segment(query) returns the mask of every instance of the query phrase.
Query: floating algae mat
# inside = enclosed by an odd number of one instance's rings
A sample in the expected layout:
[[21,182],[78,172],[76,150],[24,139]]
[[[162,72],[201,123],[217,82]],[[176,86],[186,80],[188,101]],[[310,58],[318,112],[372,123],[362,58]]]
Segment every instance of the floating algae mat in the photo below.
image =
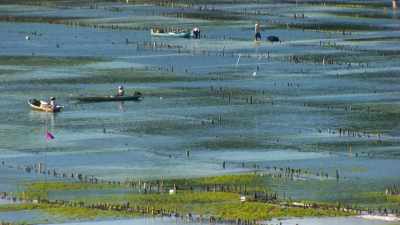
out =
[[[15,223],[138,224],[208,223],[267,224],[396,224],[383,222],[379,216],[398,216],[399,210],[400,159],[399,122],[399,10],[392,9],[392,2],[343,0],[339,1],[187,1],[41,1],[1,1],[0,6],[0,162],[0,221]],[[79,103],[77,97],[115,95],[120,84],[128,95],[140,91],[144,98],[136,102]],[[201,39],[151,37],[149,30],[155,27],[170,30],[201,28]],[[56,115],[32,111],[26,103],[31,98],[46,100],[56,96],[56,102],[64,106],[64,110]],[[260,21],[262,41],[253,42],[255,21]],[[358,214],[374,214],[374,220],[359,219]],[[280,41],[271,43],[266,38],[271,35],[279,37]]]

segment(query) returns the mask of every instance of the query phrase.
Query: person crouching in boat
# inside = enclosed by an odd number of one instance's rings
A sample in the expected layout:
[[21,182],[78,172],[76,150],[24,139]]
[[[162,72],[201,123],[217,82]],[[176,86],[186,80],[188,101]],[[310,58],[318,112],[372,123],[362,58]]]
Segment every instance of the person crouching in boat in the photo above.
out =
[[260,41],[261,39],[261,27],[259,22],[256,22],[255,27],[255,41]]
[[118,87],[117,96],[120,97],[124,96],[125,92],[123,86],[120,86]]

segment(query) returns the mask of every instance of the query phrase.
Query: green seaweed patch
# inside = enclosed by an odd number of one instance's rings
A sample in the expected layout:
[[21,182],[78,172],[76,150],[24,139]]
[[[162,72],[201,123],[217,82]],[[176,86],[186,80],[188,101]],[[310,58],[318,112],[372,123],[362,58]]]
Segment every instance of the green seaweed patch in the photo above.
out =
[[87,219],[110,218],[122,217],[124,218],[137,216],[139,214],[135,213],[126,211],[112,211],[96,209],[85,207],[80,207],[74,206],[67,204],[59,204],[37,203],[26,203],[22,204],[9,204],[0,206],[0,212],[10,212],[30,210],[39,210],[48,214],[58,216],[64,219]]
[[350,170],[352,173],[366,173],[368,172],[368,168],[364,167],[351,167]]
[[175,194],[171,195],[166,193],[156,194],[131,194],[117,195],[95,198],[91,198],[83,199],[81,200],[88,204],[104,203],[108,203],[112,204],[129,202],[133,206],[144,206],[147,208],[152,208],[161,209],[169,211],[177,211],[180,213],[188,213],[192,211],[193,205],[200,205],[217,204],[222,202],[226,202],[239,201],[239,195],[234,193],[218,192],[199,192],[183,191],[179,191]]
[[[192,191],[177,189],[176,194],[160,193],[149,193],[145,194],[135,193],[130,193],[106,195],[99,197],[83,197],[71,202],[62,201],[49,203],[44,199],[37,204],[28,204],[11,206],[7,205],[0,209],[13,211],[20,210],[39,209],[51,215],[57,215],[67,218],[92,219],[102,217],[125,217],[136,216],[138,212],[144,214],[148,214],[159,211],[166,212],[175,212],[182,215],[189,213],[196,215],[214,216],[223,220],[264,220],[274,218],[294,217],[317,216],[348,216],[353,214],[327,207],[311,208],[306,209],[283,206],[269,203],[255,202],[249,195],[247,202],[240,202],[240,193],[228,192],[212,192]],[[249,186],[257,184],[262,185],[264,181],[262,177],[255,174],[250,174],[230,175],[198,178],[164,181],[166,186],[170,183],[178,183],[178,187],[184,184],[195,185],[207,185],[217,183],[227,185],[243,185],[248,184]],[[71,184],[57,184],[59,183],[48,186],[57,190],[62,190],[70,186]],[[129,204],[133,210],[120,210],[119,205],[126,205]],[[40,189],[44,185],[40,183],[33,187]],[[106,206],[106,209],[100,209],[95,206]],[[81,188],[72,184],[71,188]],[[89,185],[88,188],[94,187]]]
[[112,197],[99,199],[85,200],[88,204],[94,204],[100,202],[121,203],[128,202],[132,205],[141,206],[154,209],[161,209],[164,211],[178,212],[180,214],[184,214],[191,213],[197,215],[213,216],[225,220],[264,220],[274,218],[294,217],[315,216],[347,216],[352,214],[335,210],[317,209],[289,208],[267,203],[255,202],[250,202],[241,203],[239,194],[220,192],[197,192],[179,191],[174,195],[164,194],[145,194],[147,195],[133,194],[124,195],[117,197]]
[[38,209],[41,207],[37,204],[26,203],[22,203],[20,204],[6,204],[0,205],[0,212],[11,212],[16,211],[31,210]]
[[205,208],[201,208],[197,210],[201,213],[208,214],[212,214],[218,217],[224,218],[230,220],[242,219],[247,220],[266,220],[274,218],[303,217],[321,217],[344,216],[349,216],[353,213],[349,213],[331,209],[312,209],[294,208],[290,207],[286,208],[275,205],[256,202],[249,202],[241,203],[237,202],[237,203],[222,204],[214,205],[210,205]]
[[29,191],[34,190],[48,190],[46,191],[55,190],[61,191],[64,190],[72,190],[91,189],[105,189],[116,188],[120,188],[121,186],[116,184],[100,183],[97,184],[93,183],[88,183],[76,182],[72,183],[62,182],[34,182],[36,183],[31,183],[26,186]]
[[62,217],[65,219],[88,219],[111,218],[123,218],[136,217],[139,215],[133,212],[113,210],[114,211],[82,207],[74,207],[66,205],[62,205],[54,206],[54,204],[49,205],[45,204],[46,205],[41,205],[41,211],[45,212],[51,215],[54,215]]
[[104,61],[104,59],[92,57],[59,57],[37,56],[0,56],[0,65],[13,65],[22,66],[20,65],[27,66],[75,66],[88,64],[97,62]]
[[190,178],[172,179],[160,181],[150,181],[152,182],[163,183],[165,187],[176,187],[180,190],[194,190],[223,191],[223,192],[248,194],[253,193],[261,193],[273,195],[276,193],[271,193],[267,182],[266,175],[257,174],[257,171],[252,173],[230,174],[219,176],[214,176],[194,178]]
[[263,177],[253,173],[247,173],[245,174],[234,174],[218,176],[203,177],[197,178],[176,179],[172,179],[164,181],[164,184],[171,186],[175,184],[181,187],[183,186],[186,187],[191,186],[196,187],[194,186],[219,185],[250,185],[263,186],[266,188],[265,184],[265,180]]
[[25,191],[19,194],[22,199],[34,199],[38,200],[43,199],[47,199],[49,192],[54,191],[59,191],[82,190],[88,190],[86,189],[97,190],[108,189],[121,188],[121,186],[116,184],[100,183],[96,184],[94,183],[72,182],[36,182],[32,183],[25,184]]

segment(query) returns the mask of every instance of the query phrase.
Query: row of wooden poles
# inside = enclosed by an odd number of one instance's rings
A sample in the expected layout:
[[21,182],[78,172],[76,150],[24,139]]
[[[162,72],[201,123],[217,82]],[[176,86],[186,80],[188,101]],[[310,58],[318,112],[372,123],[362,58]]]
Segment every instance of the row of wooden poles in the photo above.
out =
[[162,179],[158,180],[151,180],[149,181],[140,179],[120,181],[104,180],[91,175],[84,175],[83,173],[69,172],[63,172],[59,170],[47,168],[43,163],[39,163],[32,165],[19,165],[15,166],[2,161],[1,163],[1,167],[11,169],[17,169],[23,172],[40,174],[44,176],[50,176],[55,178],[62,179],[68,182],[79,182],[85,184],[102,184],[117,185],[123,187],[142,193],[166,193],[170,190],[189,190],[203,192],[226,192],[241,193],[245,195],[254,195],[256,199],[267,201],[276,201],[278,198],[278,194],[274,192],[270,193],[264,191],[257,193],[251,190],[247,184],[219,184],[197,185],[183,184],[179,185],[171,183]]
[[[109,211],[122,212],[136,214],[141,214],[145,216],[153,216],[179,219],[184,222],[195,222],[203,224],[207,223],[211,224],[222,223],[226,224],[247,225],[254,225],[259,223],[255,220],[241,219],[239,218],[235,220],[231,219],[226,219],[218,217],[206,215],[197,215],[193,213],[186,213],[180,212],[176,209],[167,209],[160,207],[155,207],[150,205],[142,204],[143,205],[135,204],[130,204],[129,202],[119,203],[98,202],[94,203],[87,203],[79,201],[55,200],[41,199],[39,201],[23,200],[19,201],[25,202],[29,202],[37,204],[48,204],[53,206],[60,207],[69,207],[80,208],[93,209],[105,211]],[[10,225],[13,223],[4,222],[0,222],[0,225]],[[37,205],[38,209],[41,206]]]
[[[218,50],[204,50],[192,48],[185,46],[173,44],[167,42],[149,41],[140,41],[135,43],[137,51],[144,50],[159,51],[167,49],[172,49],[176,50],[178,54],[188,54],[196,56],[210,56],[229,57],[236,58],[240,56],[241,58],[254,59],[260,61],[273,59],[270,51],[266,50],[256,53],[244,52],[240,53],[226,50],[225,47]],[[304,63],[309,63],[325,65],[336,65],[343,66],[347,69],[360,67],[361,68],[369,68],[369,63],[365,63],[353,61],[351,59],[343,60],[344,57],[355,57],[350,54],[340,57],[327,55],[327,56],[310,57],[306,55],[291,55],[277,58],[275,57],[274,59],[282,60],[282,58],[285,62],[297,64]],[[354,48],[350,49],[347,47],[342,47],[349,51],[360,51]],[[320,42],[321,47],[325,47],[331,43],[326,44],[326,42]],[[375,54],[385,56],[385,53],[377,51],[373,53]],[[334,45],[341,49],[341,46]]]
[[[256,201],[273,202],[278,201],[278,194],[274,192],[258,191],[252,190],[253,186],[244,184],[211,184],[205,185],[177,184],[166,181],[162,179],[158,180],[149,181],[137,179],[128,179],[124,181],[114,181],[101,179],[91,175],[85,175],[81,173],[68,172],[64,172],[54,169],[45,168],[45,166],[40,163],[33,165],[20,165],[16,166],[7,164],[2,160],[2,167],[19,169],[28,173],[35,173],[60,179],[64,179],[70,182],[72,181],[77,182],[95,184],[104,184],[117,185],[131,189],[141,193],[166,193],[169,189],[178,190],[188,190],[206,192],[227,192],[240,193],[246,195],[252,195]],[[288,178],[293,179],[302,176],[308,176],[313,175],[309,170],[287,167],[283,168],[273,167],[267,167],[261,168],[259,164],[247,163],[241,163],[242,168],[261,170],[261,176],[268,175],[274,178]],[[224,170],[229,164],[237,166],[238,162],[231,162],[223,161],[222,164]],[[314,174],[319,177],[328,177],[327,173],[320,171]],[[336,174],[336,178],[339,179],[339,173],[337,170]],[[188,158],[190,153],[187,153]]]
[[[18,169],[30,173],[35,173],[60,179],[64,179],[69,182],[73,181],[77,182],[95,184],[102,184],[117,185],[131,189],[141,193],[165,193],[172,189],[175,190],[188,190],[206,192],[227,192],[240,193],[246,195],[250,195],[254,196],[254,200],[269,202],[274,202],[278,200],[278,194],[275,192],[257,191],[245,184],[222,184],[194,185],[180,182],[178,185],[162,179],[149,181],[137,179],[128,179],[124,181],[114,181],[101,179],[91,175],[85,175],[81,173],[69,173],[46,168],[41,162],[33,165],[20,165],[16,166],[7,164],[3,160],[2,162],[1,167]],[[241,164],[242,168],[252,169],[261,171],[261,176],[268,175],[274,178],[288,178],[293,179],[302,176],[308,176],[313,175],[308,170],[288,167],[283,168],[273,167],[267,167],[261,168],[261,166],[256,164],[247,164],[243,162]],[[225,169],[229,163],[236,166],[238,162],[232,162],[222,161],[222,168]],[[328,173],[318,171],[315,176],[328,178]],[[336,179],[339,180],[339,173],[337,169],[336,174]],[[191,153],[187,153],[188,158]]]
[[[218,184],[198,186],[193,186],[189,184],[172,185],[168,184],[164,185],[163,179],[155,181],[127,180],[126,182],[109,181],[105,183],[122,185],[137,190],[141,193],[165,193],[169,188],[173,188],[175,190],[186,190],[212,192],[226,192],[241,193],[245,195],[250,195],[250,199],[253,201],[276,203],[278,202],[278,194],[264,191],[248,190],[248,185],[232,185]],[[294,205],[289,202],[286,206],[294,207],[315,208],[334,209],[346,211],[359,211],[361,214],[361,210],[350,206],[343,207],[340,205],[336,207],[317,205],[319,204],[312,204]],[[285,168],[272,167],[271,169],[277,171],[284,177],[300,176],[302,174],[308,174],[309,172],[305,170],[287,167]],[[387,214],[390,211],[398,214],[399,211],[382,208],[378,208],[378,210],[368,209],[366,211],[371,214],[378,212]],[[6,193],[1,193],[0,198],[8,198],[14,201],[19,201],[16,197],[12,197]],[[78,180],[83,183],[93,183],[97,182],[97,179],[84,179]],[[2,165],[3,167],[14,168],[9,165],[7,165],[3,160]],[[254,165],[254,168],[259,168],[259,165]],[[44,199],[40,201],[49,201]],[[138,210],[143,212],[143,209]],[[155,213],[158,215],[161,213]]]
[[[215,56],[225,56],[238,57],[239,55],[244,58],[255,58],[260,60],[263,59],[270,59],[270,52],[268,51],[261,53],[254,54],[250,53],[237,53],[226,51],[225,52],[225,48],[218,50],[198,50],[169,43],[165,42],[149,41],[145,41],[141,42],[135,42],[137,50],[144,49],[150,49],[154,51],[164,49],[176,49],[178,53],[188,53],[196,55]],[[362,66],[366,65],[368,68],[368,63],[351,62],[351,59],[344,63],[343,61],[330,56],[319,57],[310,59],[309,57],[305,56],[291,55],[284,58],[288,62],[297,64],[300,63],[305,63],[324,64],[345,65],[350,68],[355,65]],[[60,23],[66,23],[67,25],[78,26],[90,26],[94,28],[120,29],[125,27],[120,27],[116,25],[107,26],[103,25],[88,24],[83,22],[69,21]],[[342,46],[336,46],[336,43],[332,42],[334,47],[340,49]],[[128,38],[126,38],[126,43],[131,45]],[[233,38],[228,38],[224,35],[222,39],[231,39]],[[151,27],[145,28],[143,27],[139,29],[150,29]],[[324,44],[321,41],[320,44],[326,46],[325,41]],[[332,46],[329,41],[327,46]],[[171,27],[165,29],[175,29]],[[355,49],[347,49],[350,50],[357,50]],[[342,47],[345,48],[351,48],[349,47]],[[379,53],[378,49],[377,51],[378,55]],[[384,53],[380,54],[384,56]]]
[[[240,225],[251,225],[258,224],[259,221],[242,219],[238,218],[234,220],[232,219],[227,219],[211,216],[197,215],[193,213],[185,213],[181,212],[177,209],[167,209],[145,204],[133,204],[127,201],[120,203],[97,202],[93,203],[86,203],[82,201],[53,200],[41,199],[33,201],[30,199],[19,199],[15,201],[36,203],[37,204],[48,204],[60,207],[68,207],[81,208],[94,209],[108,211],[112,211],[132,213],[138,213],[143,215],[147,215],[163,217],[172,217],[186,221],[193,222],[198,222],[214,224],[217,223],[226,223]],[[370,209],[365,210],[354,208],[350,206],[344,206],[339,203],[335,206],[321,205],[314,203],[307,203],[285,202],[280,204],[281,207],[294,207],[306,209],[316,209],[333,210],[345,212],[350,212],[360,214],[388,215],[389,213],[399,215],[399,210],[395,209],[379,208],[374,210]],[[0,194],[0,198],[7,198],[8,194],[4,192]]]

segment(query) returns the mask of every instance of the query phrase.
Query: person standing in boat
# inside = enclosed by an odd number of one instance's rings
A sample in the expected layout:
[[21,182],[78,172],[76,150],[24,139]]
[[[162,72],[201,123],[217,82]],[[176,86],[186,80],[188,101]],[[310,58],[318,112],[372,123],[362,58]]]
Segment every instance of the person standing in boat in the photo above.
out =
[[261,27],[259,21],[257,21],[255,25],[255,41],[260,41],[261,39]]
[[49,106],[53,109],[57,108],[56,107],[56,101],[55,103],[56,98],[55,97],[51,97],[50,99]]
[[118,87],[117,96],[121,97],[124,96],[125,93],[124,88],[122,85]]
[[198,27],[194,27],[196,28],[193,28],[192,33],[193,33],[193,37],[196,39],[199,39],[200,37],[200,29]]
[[200,39],[201,37],[201,33],[200,28],[197,27],[197,38]]

